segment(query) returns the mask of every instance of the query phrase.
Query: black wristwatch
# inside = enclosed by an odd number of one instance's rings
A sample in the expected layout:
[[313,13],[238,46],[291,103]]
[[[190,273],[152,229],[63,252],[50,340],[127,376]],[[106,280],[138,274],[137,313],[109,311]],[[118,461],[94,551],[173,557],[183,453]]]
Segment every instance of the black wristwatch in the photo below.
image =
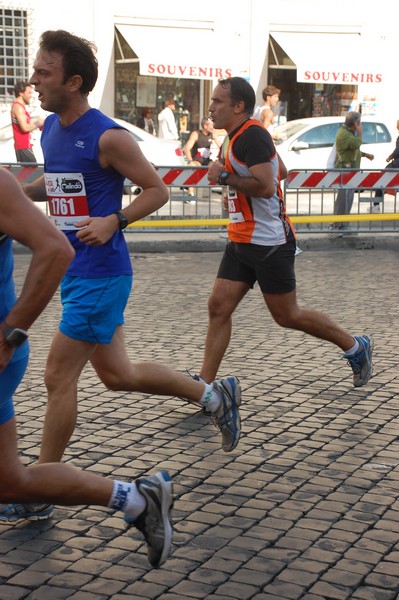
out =
[[226,171],[222,171],[219,176],[218,179],[218,183],[221,185],[227,185],[227,181],[226,183],[227,177],[232,173],[230,173]]
[[127,219],[122,212],[118,211],[112,214],[114,214],[116,215],[119,221],[119,229],[121,230],[125,229],[128,225],[128,221]]
[[7,326],[2,329],[7,345],[8,345],[14,348],[19,348],[28,338],[28,332],[24,330],[19,328],[15,328]]

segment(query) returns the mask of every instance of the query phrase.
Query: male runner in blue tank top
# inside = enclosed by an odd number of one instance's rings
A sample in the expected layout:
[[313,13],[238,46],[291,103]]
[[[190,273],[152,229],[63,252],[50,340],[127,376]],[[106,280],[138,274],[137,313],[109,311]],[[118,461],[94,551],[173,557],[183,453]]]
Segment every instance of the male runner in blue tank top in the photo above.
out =
[[[111,390],[135,391],[181,397],[202,407],[221,431],[223,451],[230,452],[237,445],[240,433],[240,387],[237,378],[229,377],[207,384],[154,362],[132,362],[127,355],[123,335],[123,314],[132,285],[132,269],[123,230],[129,224],[154,212],[168,201],[168,191],[155,170],[144,157],[131,134],[99,111],[90,107],[87,97],[97,81],[98,68],[93,44],[63,30],[43,32],[30,83],[35,85],[43,109],[54,113],[46,118],[42,136],[45,170],[43,176],[24,188],[33,201],[47,201],[53,221],[67,236],[77,254],[61,283],[61,298],[63,309],[59,330],[54,335],[47,361],[45,376],[48,398],[39,463],[60,461],[76,424],[78,379],[85,365],[90,362],[104,385]],[[0,521],[13,519],[15,513],[29,517],[35,512],[35,506],[10,505],[0,509]],[[125,178],[135,182],[143,191],[129,206],[121,210]],[[53,506],[48,505],[47,516],[52,516]]]
[[255,103],[255,93],[251,85],[242,77],[232,77],[220,81],[213,91],[209,112],[216,128],[225,129],[228,135],[228,145],[224,159],[210,163],[208,175],[209,182],[226,186],[225,207],[229,212],[228,241],[208,303],[208,327],[203,362],[198,379],[211,382],[216,376],[221,362],[229,344],[232,331],[232,314],[257,281],[266,306],[274,320],[282,327],[294,329],[332,343],[342,349],[343,355],[352,369],[354,386],[359,387],[367,384],[373,372],[372,353],[374,344],[370,335],[354,336],[337,324],[325,314],[315,310],[304,308],[298,304],[294,263],[296,246],[294,230],[285,210],[284,199],[280,182],[288,173],[277,152],[270,135],[257,120],[251,118]]

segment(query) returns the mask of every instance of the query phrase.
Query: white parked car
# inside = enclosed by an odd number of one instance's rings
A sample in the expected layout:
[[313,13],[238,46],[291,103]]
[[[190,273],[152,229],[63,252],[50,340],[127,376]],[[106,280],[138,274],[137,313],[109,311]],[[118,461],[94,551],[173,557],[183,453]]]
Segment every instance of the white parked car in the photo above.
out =
[[159,138],[128,122],[114,117],[114,121],[128,130],[133,136],[138,143],[146,159],[155,166],[181,166],[185,164],[182,148],[180,141],[160,139]]
[[[279,138],[275,140],[276,148],[288,170],[297,169],[308,169],[312,170],[323,169],[327,167],[327,161],[332,149],[338,129],[344,122],[344,117],[315,117],[288,121],[276,127],[274,131]],[[370,161],[366,158],[361,159],[361,169],[381,169],[387,166],[386,159],[395,148],[397,134],[382,120],[374,116],[363,116],[362,121],[362,137],[364,144],[360,147],[363,151],[374,155],[374,160]]]
[[[116,117],[114,120],[129,131],[138,143],[145,157],[155,166],[171,166],[173,167],[185,165],[185,162],[180,141],[165,140],[160,139],[133,125]],[[12,128],[11,123],[2,120],[0,127],[0,163],[15,163],[16,161]],[[40,143],[40,131],[35,130],[32,134],[33,149],[38,163],[42,165],[44,161]]]

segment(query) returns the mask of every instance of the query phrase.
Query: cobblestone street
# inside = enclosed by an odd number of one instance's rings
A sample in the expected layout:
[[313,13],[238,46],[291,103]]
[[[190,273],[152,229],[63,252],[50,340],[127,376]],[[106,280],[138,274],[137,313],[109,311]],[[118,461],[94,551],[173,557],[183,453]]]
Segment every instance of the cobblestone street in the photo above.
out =
[[[272,321],[257,287],[246,297],[235,314],[231,344],[218,376],[238,375],[243,389],[241,442],[231,454],[221,451],[219,434],[197,408],[176,398],[106,391],[90,366],[80,379],[78,424],[64,459],[99,474],[125,480],[166,468],[174,479],[174,546],[169,560],[158,570],[150,569],[142,536],[124,523],[122,515],[100,507],[57,507],[51,521],[0,525],[0,600],[242,600],[321,599],[392,600],[399,598],[399,407],[398,252],[387,250],[305,251],[296,258],[299,303],[323,311],[354,334],[372,333],[375,346],[375,375],[365,387],[353,388],[351,370],[336,347],[295,331],[283,330]],[[198,372],[201,363],[207,323],[207,301],[221,256],[219,252],[132,255],[136,279],[126,315],[125,337],[131,358],[158,360],[182,371]],[[38,456],[46,399],[43,377],[45,360],[60,313],[58,294],[31,330],[31,358],[28,371],[15,399],[21,455],[24,463],[34,462]],[[16,254],[16,283],[20,287],[29,259],[27,254]]]

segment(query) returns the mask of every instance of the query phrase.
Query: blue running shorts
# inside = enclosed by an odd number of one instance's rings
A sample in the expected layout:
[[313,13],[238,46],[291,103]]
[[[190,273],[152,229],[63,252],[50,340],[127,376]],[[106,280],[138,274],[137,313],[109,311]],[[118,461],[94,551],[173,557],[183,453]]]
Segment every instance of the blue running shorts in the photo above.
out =
[[19,359],[9,363],[7,367],[0,373],[0,425],[2,425],[8,421],[14,416],[13,395],[23,378],[29,361],[29,354],[25,352],[25,356]]
[[64,335],[77,340],[102,344],[110,343],[114,334],[116,327],[125,323],[123,314],[132,288],[132,275],[121,275],[119,276],[95,279],[65,276],[61,284],[61,299],[63,310],[59,329]]

